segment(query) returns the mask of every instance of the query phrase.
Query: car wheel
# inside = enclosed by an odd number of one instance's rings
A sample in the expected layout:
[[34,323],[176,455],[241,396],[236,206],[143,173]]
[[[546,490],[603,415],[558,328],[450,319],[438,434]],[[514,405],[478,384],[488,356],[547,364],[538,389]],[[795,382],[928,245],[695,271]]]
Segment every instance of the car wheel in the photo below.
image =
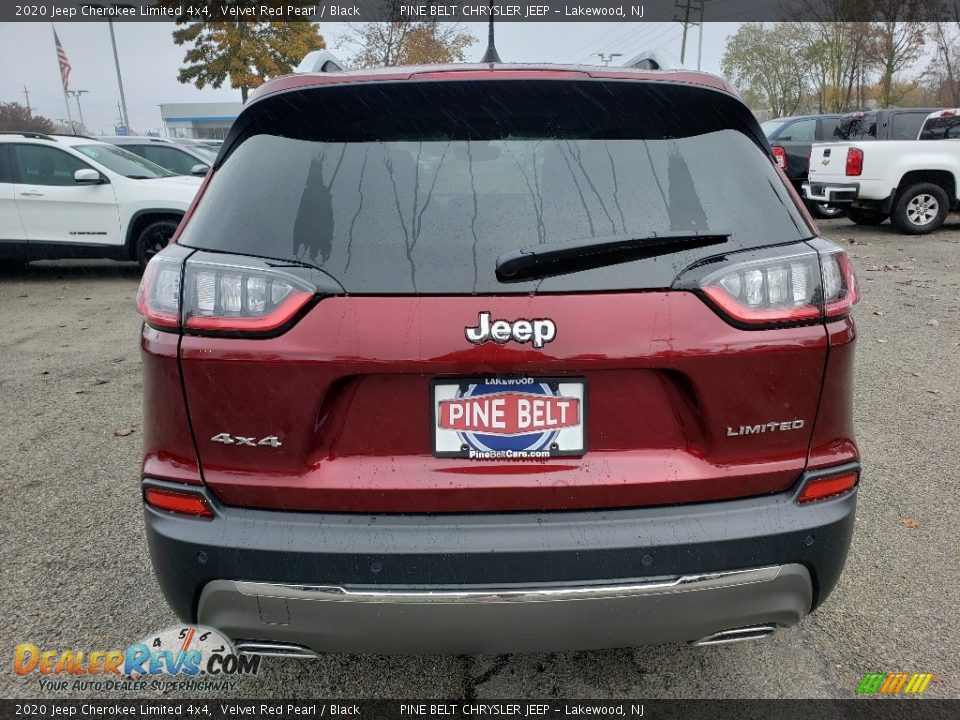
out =
[[856,224],[867,226],[873,226],[881,224],[887,218],[887,214],[880,211],[851,207],[846,210],[846,214],[849,219]]
[[844,209],[840,207],[828,205],[825,203],[810,201],[808,205],[810,211],[813,216],[818,219],[834,219],[842,217],[844,213]]
[[929,183],[920,183],[909,187],[898,195],[891,214],[891,221],[905,234],[925,234],[937,229],[943,224],[949,211],[949,199],[947,194],[940,186]]
[[178,226],[177,222],[170,220],[158,220],[147,225],[140,233],[137,239],[136,250],[136,258],[141,268],[145,268],[148,262],[161,250],[168,244]]

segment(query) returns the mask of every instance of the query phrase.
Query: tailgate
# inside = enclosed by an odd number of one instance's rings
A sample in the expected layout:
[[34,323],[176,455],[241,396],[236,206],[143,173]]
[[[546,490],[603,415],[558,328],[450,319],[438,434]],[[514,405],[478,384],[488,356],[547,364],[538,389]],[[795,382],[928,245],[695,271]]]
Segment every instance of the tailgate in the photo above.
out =
[[[334,297],[323,300],[286,334],[265,341],[183,336],[181,350],[183,377],[205,482],[226,504],[264,508],[368,512],[440,512],[568,509],[673,504],[773,493],[791,486],[805,466],[828,345],[823,325],[764,331],[742,331],[727,324],[691,292],[659,291],[562,296],[466,297]],[[477,460],[436,453],[433,382],[464,378],[568,378],[587,387],[582,418],[586,439],[584,452],[533,460]],[[471,344],[464,335],[483,311],[495,318],[551,318],[557,337],[539,350],[530,344]],[[224,434],[250,441],[223,443]]]
[[808,175],[810,182],[824,183],[829,182],[847,182],[851,180],[845,173],[847,152],[853,145],[849,143],[827,143],[825,144],[814,144],[811,150]]

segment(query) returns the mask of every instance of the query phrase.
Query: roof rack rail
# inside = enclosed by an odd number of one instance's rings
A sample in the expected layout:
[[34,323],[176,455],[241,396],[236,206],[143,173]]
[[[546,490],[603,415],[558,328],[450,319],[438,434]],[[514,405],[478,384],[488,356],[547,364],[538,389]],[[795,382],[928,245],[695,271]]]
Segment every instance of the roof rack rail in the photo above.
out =
[[16,135],[31,139],[40,139],[44,140],[55,141],[55,138],[50,135],[52,134],[43,133],[32,131],[11,131],[8,130],[4,131],[0,131],[0,135]]
[[344,70],[343,63],[329,51],[324,50],[322,51],[313,51],[307,54],[294,71],[295,74],[301,74],[323,72],[341,72]]

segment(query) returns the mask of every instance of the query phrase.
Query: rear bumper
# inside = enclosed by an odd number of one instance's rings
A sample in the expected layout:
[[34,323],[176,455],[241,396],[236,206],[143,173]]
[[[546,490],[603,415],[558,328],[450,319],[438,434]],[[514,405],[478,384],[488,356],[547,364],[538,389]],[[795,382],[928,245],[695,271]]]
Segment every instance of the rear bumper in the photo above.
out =
[[858,183],[821,183],[808,181],[802,184],[803,196],[808,200],[832,204],[842,204],[854,202],[858,197],[860,188]]
[[146,528],[155,570],[165,596],[181,618],[216,627],[234,639],[303,645],[321,652],[512,652],[610,647],[697,640],[728,629],[763,624],[792,626],[826,598],[840,575],[852,534],[857,491],[847,495],[801,506],[794,503],[794,492],[765,497],[696,505],[622,510],[468,515],[361,515],[278,512],[224,507],[208,496],[217,514],[213,520],[190,519],[146,508]]

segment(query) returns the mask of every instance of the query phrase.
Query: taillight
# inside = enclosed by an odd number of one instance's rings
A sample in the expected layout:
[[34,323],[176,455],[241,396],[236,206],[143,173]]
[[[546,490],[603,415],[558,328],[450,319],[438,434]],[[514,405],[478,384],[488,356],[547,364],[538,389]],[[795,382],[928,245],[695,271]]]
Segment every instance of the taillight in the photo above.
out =
[[196,517],[212,519],[214,514],[209,504],[203,496],[197,493],[188,491],[181,492],[164,488],[148,487],[144,489],[143,497],[146,504],[154,508],[168,512]]
[[838,317],[848,313],[852,307],[858,300],[858,287],[848,256],[843,250],[838,248],[820,253],[822,270],[824,315],[829,318]]
[[727,315],[740,323],[761,325],[819,319],[821,312],[817,299],[819,287],[819,269],[816,252],[733,264],[712,273],[701,280],[701,288],[704,294]]
[[182,266],[182,260],[173,253],[173,258],[160,253],[146,267],[136,296],[136,308],[147,324],[158,329],[174,329],[179,327]]
[[840,495],[850,491],[857,485],[859,478],[859,472],[855,470],[847,470],[835,475],[829,475],[813,478],[807,481],[797,497],[797,502],[802,504],[818,500],[822,500]]
[[739,260],[736,254],[713,260],[687,272],[674,287],[697,290],[726,318],[736,325],[753,328],[809,323],[846,314],[857,300],[856,282],[846,252],[831,243],[820,239],[792,246],[790,251],[772,249],[750,253],[749,259]]
[[845,173],[848,176],[858,176],[862,174],[863,158],[863,152],[861,149],[854,147],[850,147],[847,151]]
[[183,320],[185,330],[228,332],[261,333],[275,331],[290,322],[315,295],[316,290],[295,276],[273,268],[266,268],[261,264],[212,261],[196,261],[192,259],[187,261],[184,276],[183,303]]
[[317,286],[295,272],[308,276],[320,271],[261,260],[248,257],[197,252],[177,246],[171,246],[155,256],[147,267],[137,296],[137,308],[147,324],[161,330],[182,330],[187,333],[209,335],[268,335],[284,330],[305,310],[318,294]]
[[772,146],[772,150],[776,163],[780,168],[785,170],[787,167],[787,158],[786,151],[782,147],[774,145]]

